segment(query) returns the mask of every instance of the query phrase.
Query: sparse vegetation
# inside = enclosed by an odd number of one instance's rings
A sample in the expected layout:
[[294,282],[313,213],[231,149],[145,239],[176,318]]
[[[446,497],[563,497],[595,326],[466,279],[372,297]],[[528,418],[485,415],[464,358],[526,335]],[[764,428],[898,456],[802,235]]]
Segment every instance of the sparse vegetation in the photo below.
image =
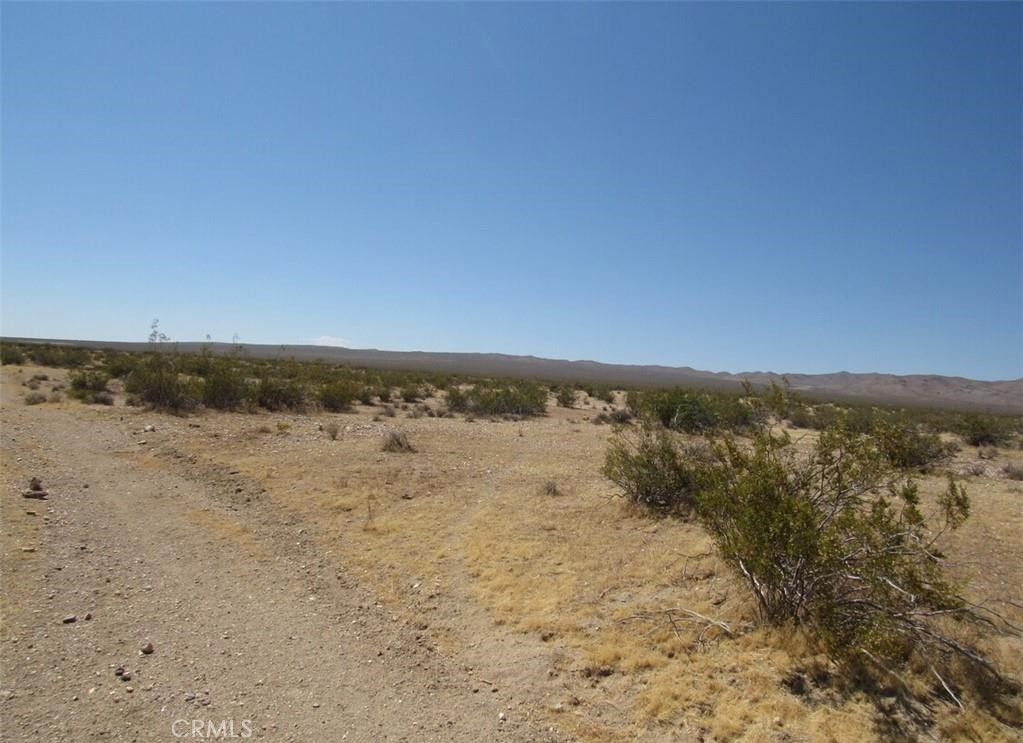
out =
[[331,440],[337,440],[340,432],[340,426],[335,422],[330,422],[323,428],[328,435]]
[[26,405],[37,405],[47,401],[47,396],[41,392],[31,391],[25,395],[24,401]]

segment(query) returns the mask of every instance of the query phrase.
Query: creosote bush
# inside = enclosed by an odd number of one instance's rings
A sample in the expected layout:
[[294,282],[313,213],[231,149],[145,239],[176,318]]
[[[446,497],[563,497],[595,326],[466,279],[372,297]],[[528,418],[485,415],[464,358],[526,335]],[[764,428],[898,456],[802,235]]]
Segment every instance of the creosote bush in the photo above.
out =
[[180,413],[194,408],[199,401],[198,386],[194,380],[187,380],[178,371],[178,359],[172,353],[152,352],[139,359],[134,368],[128,375],[125,381],[125,390],[138,400],[156,408]]
[[985,446],[999,447],[1007,445],[1011,438],[1011,430],[1006,420],[987,415],[972,414],[964,416],[957,425],[957,430],[967,444],[978,447]]
[[567,387],[562,387],[557,391],[556,400],[558,406],[568,408],[573,408],[576,402],[576,394],[575,389],[565,386]]
[[539,384],[524,381],[506,385],[491,385],[478,384],[466,390],[453,386],[448,388],[446,404],[450,411],[478,415],[527,417],[546,414],[547,390]]
[[235,410],[241,407],[252,394],[251,385],[240,370],[234,364],[231,358],[220,358],[211,360],[202,384],[202,401],[207,407],[223,410]]
[[342,380],[328,383],[321,387],[319,393],[319,401],[325,409],[334,412],[342,412],[351,410],[352,404],[359,396],[361,390],[358,385],[350,381]]
[[700,475],[705,464],[703,453],[693,448],[683,448],[669,431],[648,424],[636,429],[617,428],[609,446],[602,472],[609,479],[621,488],[626,497],[632,502],[661,511],[689,515],[695,508]]
[[765,623],[806,627],[824,651],[837,661],[857,667],[872,666],[878,673],[907,672],[922,668],[941,683],[936,693],[948,693],[947,679],[960,690],[969,687],[981,698],[1019,690],[1006,681],[968,638],[963,628],[995,627],[999,615],[969,604],[945,576],[937,542],[942,534],[961,525],[970,513],[967,491],[950,476],[940,503],[940,524],[929,524],[922,515],[917,482],[894,464],[888,430],[879,436],[853,431],[842,417],[822,432],[809,454],[800,456],[787,433],[778,433],[765,423],[754,426],[748,439],[720,431],[706,436],[706,449],[683,444],[664,428],[619,429],[609,446],[603,471],[631,500],[659,511],[692,515],[712,536],[720,554],[746,584]]
[[872,433],[881,452],[892,466],[903,469],[917,469],[923,471],[950,459],[958,448],[954,443],[945,444],[938,435],[921,432],[915,424],[879,417],[873,425]]
[[256,387],[255,394],[258,405],[270,411],[291,410],[301,410],[305,404],[305,397],[301,388],[296,382],[279,378],[269,377],[262,377]]
[[87,371],[73,372],[69,375],[70,386],[72,391],[83,392],[102,392],[107,391],[107,386],[109,378],[104,372],[95,370],[85,370]]

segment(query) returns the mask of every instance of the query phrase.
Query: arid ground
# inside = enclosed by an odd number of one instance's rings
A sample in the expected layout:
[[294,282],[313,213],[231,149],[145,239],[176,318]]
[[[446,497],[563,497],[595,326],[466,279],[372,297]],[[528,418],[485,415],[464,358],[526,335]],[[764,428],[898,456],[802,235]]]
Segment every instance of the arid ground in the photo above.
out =
[[[577,409],[550,407],[547,417],[517,422],[380,415],[380,407],[359,406],[348,414],[204,413],[181,418],[122,405],[89,407],[71,399],[28,406],[22,380],[46,372],[42,393],[67,379],[65,370],[3,366],[2,394],[2,589],[0,735],[5,741],[175,740],[192,734],[193,719],[269,741],[699,741],[1014,740],[1019,734],[984,712],[936,701],[907,711],[893,697],[868,697],[829,679],[828,665],[797,632],[754,627],[754,608],[698,526],[632,511],[599,473],[610,428],[590,422],[604,404],[581,397]],[[1006,462],[1023,463],[1023,451],[1001,449],[992,460],[965,446],[951,466],[964,475],[973,505],[971,520],[944,543],[953,572],[972,600],[991,604],[1018,626],[1023,622],[1023,484],[1001,473]],[[1023,674],[1023,641],[1002,637],[987,643],[990,654],[1016,680]],[[393,428],[406,432],[415,452],[384,453],[381,440]],[[22,497],[33,476],[47,489],[47,499]],[[940,477],[926,477],[925,498],[943,486]],[[340,428],[335,441],[325,429],[333,422]]]

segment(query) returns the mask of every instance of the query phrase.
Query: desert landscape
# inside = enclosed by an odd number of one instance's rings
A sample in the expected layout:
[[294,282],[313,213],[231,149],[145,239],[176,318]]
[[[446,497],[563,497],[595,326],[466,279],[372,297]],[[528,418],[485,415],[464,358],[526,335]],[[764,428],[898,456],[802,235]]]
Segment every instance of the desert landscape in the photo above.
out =
[[[76,371],[22,360],[2,366],[3,727],[5,740],[171,739],[175,721],[231,721],[236,735],[273,740],[760,741],[1013,740],[1020,736],[1018,699],[993,708],[967,696],[963,709],[939,688],[918,688],[916,698],[896,688],[872,689],[847,678],[801,628],[760,621],[752,597],[699,524],[631,504],[601,472],[612,430],[599,416],[627,408],[624,389],[600,398],[575,390],[570,406],[558,405],[552,390],[541,416],[495,416],[447,413],[448,393],[423,385],[417,402],[355,403],[341,413],[310,403],[300,410],[225,412],[201,407],[176,415],[134,401],[121,379],[103,380],[111,400],[74,399]],[[964,526],[942,540],[950,572],[971,602],[994,607],[1010,626],[1023,626],[1023,540],[1023,455],[1017,438],[999,448],[963,446],[938,470],[919,475],[926,512],[933,510],[947,470],[956,473],[970,493],[971,514]],[[1023,639],[1009,629],[981,641],[988,655],[1011,680],[1022,678]],[[804,449],[819,433],[789,425],[786,430]],[[33,477],[46,498],[33,497]]]
[[0,743],[260,741],[275,743],[1008,743],[1023,735],[1023,2],[308,2],[0,2]]

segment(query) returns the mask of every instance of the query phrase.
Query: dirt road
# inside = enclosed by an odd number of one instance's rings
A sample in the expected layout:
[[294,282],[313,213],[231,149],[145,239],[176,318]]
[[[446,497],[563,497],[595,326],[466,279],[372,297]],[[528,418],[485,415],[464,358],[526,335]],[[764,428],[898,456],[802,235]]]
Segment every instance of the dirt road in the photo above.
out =
[[[108,411],[52,406],[27,407],[8,399],[2,407],[3,590],[1,736],[5,741],[165,741],[227,737],[290,741],[391,741],[565,740],[528,699],[513,706],[474,670],[439,652],[417,618],[381,604],[346,573],[344,554],[325,554],[308,540],[301,525],[280,517],[255,483],[238,477],[213,483],[183,457],[176,466],[148,466],[138,453],[147,446],[136,415],[119,419]],[[24,499],[20,494],[36,475],[50,493],[47,500]]]

